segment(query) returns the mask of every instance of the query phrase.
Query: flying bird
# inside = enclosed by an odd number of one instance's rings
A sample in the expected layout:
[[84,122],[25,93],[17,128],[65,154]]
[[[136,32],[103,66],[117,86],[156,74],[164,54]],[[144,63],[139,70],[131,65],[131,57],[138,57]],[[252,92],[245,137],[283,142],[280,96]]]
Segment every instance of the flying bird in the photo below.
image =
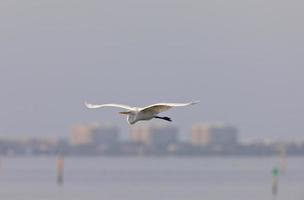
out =
[[191,105],[199,103],[199,101],[193,101],[195,102],[183,103],[159,103],[147,106],[142,108],[140,107],[132,107],[127,105],[119,104],[106,104],[96,105],[85,102],[85,106],[90,109],[93,109],[107,107],[115,107],[125,109],[125,111],[121,112],[119,112],[120,114],[127,115],[127,122],[130,124],[134,124],[139,121],[144,120],[150,120],[154,118],[160,119],[172,122],[171,118],[158,116],[159,113],[166,111],[174,107],[188,106]]

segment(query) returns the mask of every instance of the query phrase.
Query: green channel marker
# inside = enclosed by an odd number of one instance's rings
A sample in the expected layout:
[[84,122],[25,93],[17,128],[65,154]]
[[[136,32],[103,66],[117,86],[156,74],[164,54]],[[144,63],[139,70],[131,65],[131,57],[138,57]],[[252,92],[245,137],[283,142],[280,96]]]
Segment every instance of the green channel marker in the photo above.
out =
[[279,169],[276,167],[274,167],[272,171],[273,176],[279,176]]

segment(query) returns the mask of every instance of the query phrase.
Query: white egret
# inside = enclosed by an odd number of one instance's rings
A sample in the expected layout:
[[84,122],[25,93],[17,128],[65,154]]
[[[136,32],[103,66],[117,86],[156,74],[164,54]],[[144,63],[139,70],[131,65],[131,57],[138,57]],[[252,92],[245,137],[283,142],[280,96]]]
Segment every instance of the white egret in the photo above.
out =
[[196,104],[200,101],[193,101],[195,102],[183,103],[159,103],[147,106],[142,108],[138,107],[132,107],[127,105],[117,104],[106,104],[96,105],[85,102],[86,107],[92,109],[100,108],[105,107],[113,107],[122,108],[126,110],[127,111],[119,112],[121,114],[127,115],[127,120],[129,124],[133,124],[139,121],[144,120],[150,120],[154,118],[156,118],[168,121],[173,121],[168,117],[161,117],[157,115],[160,113],[169,110],[170,108],[191,105]]

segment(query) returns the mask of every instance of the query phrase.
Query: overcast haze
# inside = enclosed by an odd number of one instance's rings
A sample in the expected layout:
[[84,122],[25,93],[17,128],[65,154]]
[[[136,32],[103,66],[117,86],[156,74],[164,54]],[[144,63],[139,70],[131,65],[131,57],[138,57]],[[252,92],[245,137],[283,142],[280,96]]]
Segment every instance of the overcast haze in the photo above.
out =
[[303,133],[304,95],[303,91],[304,79],[303,51],[304,47],[303,1],[266,1],[220,0],[194,1],[168,0],[80,1],[70,0],[24,1],[2,0],[0,4],[0,89],[1,93],[0,116],[0,135],[5,137],[13,135],[66,136],[70,127],[77,122],[113,122],[119,124],[124,134],[128,131],[127,121],[116,113],[120,110],[110,109],[94,111],[85,109],[83,102],[102,103],[114,102],[139,106],[159,102],[182,102],[192,100],[201,100],[200,104],[192,107],[172,110],[168,114],[173,120],[173,124],[187,131],[193,122],[206,121],[224,121],[235,125],[239,128],[242,138],[304,139]]

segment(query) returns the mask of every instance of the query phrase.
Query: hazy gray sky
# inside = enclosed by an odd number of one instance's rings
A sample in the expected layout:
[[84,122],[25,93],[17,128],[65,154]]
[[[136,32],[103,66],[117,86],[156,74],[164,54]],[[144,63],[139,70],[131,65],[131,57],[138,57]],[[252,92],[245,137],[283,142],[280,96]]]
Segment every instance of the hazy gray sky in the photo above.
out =
[[199,105],[185,109],[172,110],[168,114],[183,131],[187,130],[192,122],[207,121],[223,121],[239,126],[242,138],[265,138],[304,139],[304,104],[303,79],[304,69],[304,50],[303,1],[225,0],[146,0],[96,1],[56,0],[34,1],[1,0],[0,5],[0,89],[1,93],[0,116],[0,136],[20,135],[67,136],[69,128],[73,123],[96,121],[113,121],[122,127],[122,131],[125,135],[129,129],[125,119],[117,114],[117,110],[89,111],[84,108],[83,102],[102,103],[114,102],[135,105],[144,105],[161,101],[181,102],[191,100],[202,100]]

